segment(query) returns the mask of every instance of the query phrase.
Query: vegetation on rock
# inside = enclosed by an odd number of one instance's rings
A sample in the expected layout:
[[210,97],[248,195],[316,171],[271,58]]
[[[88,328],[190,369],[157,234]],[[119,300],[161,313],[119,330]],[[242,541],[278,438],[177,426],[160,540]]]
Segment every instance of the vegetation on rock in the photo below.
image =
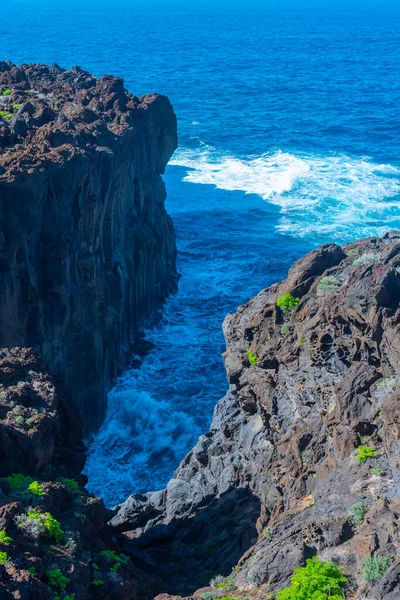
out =
[[364,463],[366,462],[368,458],[375,458],[379,455],[378,451],[374,451],[371,447],[364,445],[360,445],[357,450],[356,458],[359,463]]
[[259,357],[249,349],[247,351],[247,356],[251,367],[255,366],[257,363],[259,359]]
[[52,570],[46,571],[46,575],[49,581],[49,585],[53,587],[58,587],[56,588],[64,589],[67,587],[71,580],[67,577],[63,575],[60,569],[56,569]]
[[333,276],[324,276],[318,283],[316,287],[318,294],[323,295],[329,294],[341,285],[339,279]]
[[365,515],[368,511],[368,507],[364,503],[360,501],[349,507],[350,518],[349,519],[353,525],[358,526],[362,524],[364,520]]
[[282,311],[285,315],[287,315],[299,304],[300,300],[300,298],[294,297],[291,293],[287,293],[283,295],[276,301],[276,304]]
[[389,568],[391,564],[391,559],[386,556],[379,556],[375,557],[370,557],[365,559],[363,563],[363,574],[366,581],[371,582],[379,581]]
[[347,582],[347,578],[343,576],[343,569],[338,567],[332,563],[323,561],[316,557],[306,560],[306,566],[297,569],[291,579],[291,585],[283,590],[277,592],[277,600],[327,600],[343,600],[344,595],[343,590],[343,586]]

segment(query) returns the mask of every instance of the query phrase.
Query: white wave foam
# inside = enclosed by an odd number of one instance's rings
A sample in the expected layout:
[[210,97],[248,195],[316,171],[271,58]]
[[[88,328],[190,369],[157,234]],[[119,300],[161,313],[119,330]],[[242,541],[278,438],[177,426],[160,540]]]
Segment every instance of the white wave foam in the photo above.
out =
[[147,392],[139,389],[137,379],[139,373],[135,371],[127,371],[109,394],[107,416],[99,432],[89,444],[85,472],[90,474],[88,488],[91,492],[102,496],[109,505],[114,505],[126,498],[133,491],[142,491],[154,488],[161,489],[171,474],[171,465],[178,465],[199,434],[198,430],[191,417],[173,407],[166,401],[156,400]]
[[194,149],[183,149],[176,154],[171,164],[185,167],[189,170],[183,180],[193,183],[213,185],[220,189],[256,194],[265,200],[281,207],[281,218],[276,229],[289,234],[302,237],[316,234],[345,239],[353,230],[358,235],[378,235],[395,225],[400,226],[400,169],[391,165],[374,163],[366,158],[351,157],[343,154],[327,156],[307,155],[294,155],[280,151],[255,157],[240,158],[220,153],[209,145]]

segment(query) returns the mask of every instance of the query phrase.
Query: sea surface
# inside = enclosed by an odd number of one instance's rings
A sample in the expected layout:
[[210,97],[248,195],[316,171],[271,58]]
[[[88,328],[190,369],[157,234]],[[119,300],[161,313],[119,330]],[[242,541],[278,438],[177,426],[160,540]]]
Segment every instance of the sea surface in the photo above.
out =
[[14,0],[2,6],[0,22],[0,61],[57,63],[66,68],[76,64],[98,75],[113,73],[124,77],[127,88],[137,94],[156,91],[169,95],[178,117],[180,145],[164,174],[168,192],[167,207],[176,225],[179,270],[182,275],[178,293],[167,301],[158,326],[144,334],[154,346],[139,369],[128,369],[110,392],[108,414],[98,435],[89,441],[87,470],[89,490],[102,495],[108,505],[117,504],[130,493],[162,488],[201,433],[208,429],[214,406],[227,387],[221,354],[225,348],[221,328],[223,318],[261,289],[285,277],[292,262],[314,247],[329,241],[341,243],[363,236],[379,235],[400,225],[400,3],[336,2],[298,1],[273,3],[187,3],[92,0]]

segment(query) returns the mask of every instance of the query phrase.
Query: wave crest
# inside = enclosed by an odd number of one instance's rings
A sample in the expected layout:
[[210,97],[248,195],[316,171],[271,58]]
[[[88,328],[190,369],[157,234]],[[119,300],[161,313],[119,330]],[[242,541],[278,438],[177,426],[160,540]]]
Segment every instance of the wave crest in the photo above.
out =
[[213,185],[218,188],[230,191],[242,191],[247,194],[255,194],[281,208],[281,217],[276,227],[279,231],[296,236],[303,237],[315,235],[326,236],[343,240],[356,228],[358,236],[380,235],[400,222],[400,168],[387,164],[377,164],[366,158],[353,157],[343,154],[323,156],[308,154],[295,155],[281,151],[243,158],[222,153],[210,146],[203,145],[195,149],[185,149],[178,151],[171,163],[188,169],[183,181],[199,184]]

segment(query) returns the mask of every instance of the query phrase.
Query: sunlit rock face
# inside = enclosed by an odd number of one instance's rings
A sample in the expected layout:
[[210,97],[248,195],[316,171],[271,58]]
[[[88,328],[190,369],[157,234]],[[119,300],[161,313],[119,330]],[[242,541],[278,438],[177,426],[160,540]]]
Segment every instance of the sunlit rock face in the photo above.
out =
[[176,249],[174,227],[164,207],[166,194],[161,175],[177,144],[176,119],[168,98],[154,94],[138,98],[125,90],[121,79],[109,75],[98,79],[76,67],[69,71],[54,66],[0,64],[0,89],[10,91],[1,97],[0,145],[0,345],[4,347],[23,346],[35,347],[52,372],[82,411],[86,429],[94,429],[104,417],[106,392],[124,352],[129,350],[134,333],[149,320],[164,298],[176,288]]

